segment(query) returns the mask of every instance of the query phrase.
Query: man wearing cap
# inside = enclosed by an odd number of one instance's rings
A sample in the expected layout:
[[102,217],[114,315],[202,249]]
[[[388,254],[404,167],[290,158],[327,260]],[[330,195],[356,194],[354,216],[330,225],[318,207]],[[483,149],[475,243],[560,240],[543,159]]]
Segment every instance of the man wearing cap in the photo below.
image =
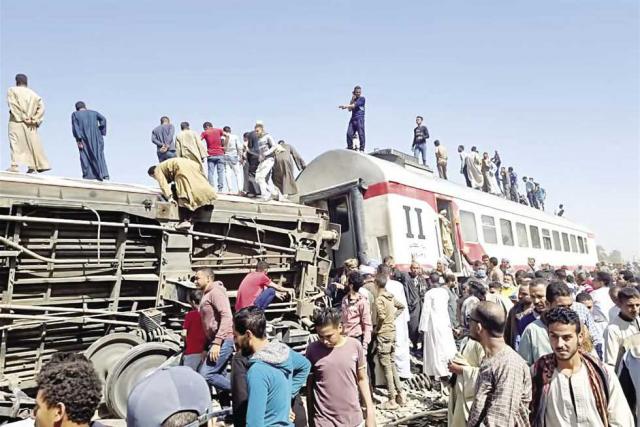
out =
[[204,268],[197,271],[195,277],[195,285],[205,293],[200,304],[200,311],[209,349],[207,358],[200,368],[200,373],[210,385],[215,387],[220,395],[221,406],[228,405],[231,386],[229,378],[224,373],[226,367],[233,354],[234,348],[232,320],[232,314],[229,300],[226,294],[226,290],[219,281],[215,281],[214,272],[209,268]]
[[20,164],[28,166],[27,173],[42,172],[50,169],[49,163],[42,147],[38,133],[38,129],[42,123],[44,114],[44,104],[42,98],[31,89],[27,87],[27,76],[23,74],[17,74],[15,78],[16,86],[9,88],[7,95],[9,110],[8,137],[10,146],[11,164],[8,171],[18,172]]
[[181,427],[194,422],[211,408],[211,399],[209,389],[205,380],[190,368],[185,366],[175,366],[158,370],[143,379],[135,385],[128,398],[126,419],[128,427]]

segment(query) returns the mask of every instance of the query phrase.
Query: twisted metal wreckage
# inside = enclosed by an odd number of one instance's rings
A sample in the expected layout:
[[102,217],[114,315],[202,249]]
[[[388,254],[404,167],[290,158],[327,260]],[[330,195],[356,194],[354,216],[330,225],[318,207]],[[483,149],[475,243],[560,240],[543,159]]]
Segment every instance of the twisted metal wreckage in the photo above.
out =
[[224,283],[232,302],[242,277],[262,258],[271,264],[270,275],[273,280],[296,290],[291,300],[272,304],[267,313],[275,336],[295,348],[304,348],[309,338],[309,319],[316,300],[322,298],[331,265],[328,253],[339,241],[339,226],[331,225],[325,213],[314,208],[290,203],[252,201],[238,197],[221,195],[213,207],[199,211],[191,231],[176,231],[174,227],[178,222],[177,206],[163,201],[158,191],[146,187],[1,172],[0,177],[0,289],[3,293],[0,308],[0,417],[24,417],[32,402],[35,375],[56,351],[84,352],[94,364],[104,382],[104,401],[112,414],[119,417],[126,416],[126,398],[137,379],[161,365],[172,361],[180,353],[181,341],[177,332],[181,327],[182,314],[190,307],[185,303],[193,269],[210,266]]

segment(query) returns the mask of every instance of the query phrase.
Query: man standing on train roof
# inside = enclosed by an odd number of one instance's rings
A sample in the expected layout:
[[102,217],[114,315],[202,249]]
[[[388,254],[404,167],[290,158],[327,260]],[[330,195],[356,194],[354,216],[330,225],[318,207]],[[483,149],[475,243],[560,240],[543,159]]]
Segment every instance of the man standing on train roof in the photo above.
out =
[[527,198],[529,205],[529,206],[533,207],[538,208],[534,193],[534,183],[533,178],[531,178],[523,177],[523,181],[525,182],[525,187]]
[[563,216],[564,212],[564,209],[563,204],[560,204],[558,208],[558,209],[555,214],[558,216]]
[[422,164],[426,166],[426,141],[429,137],[429,133],[427,127],[421,123],[423,123],[423,116],[416,116],[416,126],[414,129],[414,136],[412,146],[412,151],[416,159],[420,160],[419,154],[420,156],[421,154]]
[[441,144],[439,140],[434,141],[435,148],[436,164],[438,171],[439,177],[442,179],[447,179],[447,169],[448,157],[446,148]]
[[470,181],[468,169],[467,164],[467,158],[468,154],[463,150],[465,149],[463,145],[459,145],[458,148],[458,152],[460,156],[461,164],[460,173],[464,175],[466,185],[467,187],[471,187],[471,181]]
[[495,166],[495,177],[499,188],[502,192],[500,176],[501,160],[500,155],[499,155],[497,150],[495,150],[493,156],[491,160],[492,162]]
[[72,115],[72,131],[79,150],[83,179],[94,179],[99,181],[108,180],[109,175],[104,154],[104,142],[103,138],[106,134],[106,127],[107,123],[106,118],[96,111],[88,110],[84,102],[78,101],[75,105],[76,110]]
[[151,139],[152,143],[157,147],[157,151],[158,161],[161,162],[170,158],[176,157],[176,153],[174,139],[175,130],[173,125],[170,122],[169,117],[163,116],[160,120],[160,125],[154,128],[152,132]]
[[11,164],[8,171],[19,172],[19,165],[27,165],[27,173],[50,171],[49,163],[42,147],[38,133],[38,129],[42,123],[44,114],[44,104],[42,98],[31,89],[27,87],[27,76],[23,74],[17,74],[15,78],[16,86],[10,87],[7,94],[7,98],[9,110],[8,136],[10,148]]
[[[175,227],[179,229],[192,227],[191,220],[195,211],[199,208],[207,205],[211,205],[216,198],[216,194],[201,171],[201,167],[195,162],[186,158],[174,158],[166,160],[155,166],[150,167],[148,171],[149,176],[155,178],[158,182],[163,196],[167,200],[178,205],[181,222]],[[175,183],[173,190],[171,183]]]
[[509,179],[510,187],[510,191],[509,195],[511,200],[517,203],[519,202],[518,185],[517,175],[513,169],[513,167],[509,167],[508,170]]
[[535,183],[534,191],[536,200],[540,209],[544,211],[544,204],[546,197],[546,191],[537,183]]
[[347,149],[353,149],[353,139],[356,133],[357,133],[359,140],[359,151],[364,152],[365,148],[365,98],[361,94],[361,86],[356,86],[353,91],[351,100],[349,104],[339,106],[340,109],[346,109],[352,113],[348,126],[346,138],[347,138]]
[[481,169],[482,163],[482,158],[474,145],[471,149],[471,153],[465,159],[467,167],[467,172],[472,188],[481,190],[483,186],[484,181]]

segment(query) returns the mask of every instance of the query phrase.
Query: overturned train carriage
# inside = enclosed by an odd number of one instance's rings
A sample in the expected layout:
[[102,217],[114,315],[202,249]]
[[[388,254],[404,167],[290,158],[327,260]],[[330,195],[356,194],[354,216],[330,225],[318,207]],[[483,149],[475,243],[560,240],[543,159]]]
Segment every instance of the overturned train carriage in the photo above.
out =
[[305,325],[316,300],[323,297],[330,264],[327,254],[338,242],[338,235],[325,215],[310,207],[289,203],[253,201],[238,197],[221,195],[212,207],[198,210],[192,231],[177,231],[178,216],[177,207],[164,201],[156,190],[140,186],[113,184],[51,177],[0,173],[0,288],[2,292],[0,312],[0,386],[7,400],[0,403],[0,415],[19,416],[21,391],[33,387],[35,375],[57,350],[84,352],[93,361],[105,383],[105,400],[111,411],[122,417],[126,409],[126,397],[136,378],[163,363],[179,350],[180,340],[174,331],[179,329],[193,270],[199,267],[211,267],[227,289],[233,304],[236,291],[242,278],[262,259],[271,263],[270,275],[273,280],[295,290],[292,300],[271,304],[268,313],[274,334],[294,347],[304,347],[309,334]]

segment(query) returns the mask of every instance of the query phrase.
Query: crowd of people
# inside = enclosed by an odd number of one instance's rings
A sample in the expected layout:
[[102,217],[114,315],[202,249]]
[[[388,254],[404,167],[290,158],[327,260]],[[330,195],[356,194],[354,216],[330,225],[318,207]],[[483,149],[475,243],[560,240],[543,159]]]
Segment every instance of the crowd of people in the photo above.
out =
[[[526,268],[513,271],[508,261],[487,257],[473,262],[474,272],[470,277],[457,278],[444,262],[427,271],[414,261],[407,272],[397,269],[391,256],[379,263],[360,264],[354,259],[347,260],[325,289],[325,302],[318,306],[311,320],[317,340],[310,343],[302,355],[269,335],[265,311],[274,300],[291,298],[290,291],[269,279],[269,265],[262,260],[241,282],[233,308],[224,286],[207,267],[194,274],[195,287],[189,297],[193,309],[185,316],[183,330],[185,346],[181,366],[160,369],[138,382],[128,398],[127,425],[144,427],[197,425],[212,415],[211,386],[221,407],[230,412],[228,421],[237,426],[376,426],[376,406],[373,396],[386,388],[386,400],[378,404],[379,409],[394,410],[407,404],[407,381],[420,367],[436,388],[449,397],[448,426],[634,426],[640,414],[640,300],[637,265],[615,271],[599,265],[594,271],[539,265],[531,258]],[[88,424],[100,399],[100,383],[90,364],[82,355],[56,354],[39,374],[35,414],[39,426],[51,426],[65,418],[79,425]]]

